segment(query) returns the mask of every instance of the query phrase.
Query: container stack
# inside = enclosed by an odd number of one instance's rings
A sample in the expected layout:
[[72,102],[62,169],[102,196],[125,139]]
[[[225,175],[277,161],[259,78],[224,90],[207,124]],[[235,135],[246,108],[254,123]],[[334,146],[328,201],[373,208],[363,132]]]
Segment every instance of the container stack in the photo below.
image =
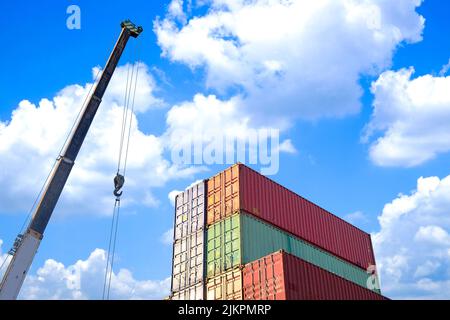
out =
[[205,258],[204,254],[205,238],[205,190],[206,182],[203,181],[190,187],[180,194],[176,196],[175,203],[175,213],[174,232],[173,255],[171,290],[173,300],[204,300]]
[[[377,282],[376,275],[368,274],[366,270],[375,264],[370,235],[362,231],[307,200],[242,164],[236,164],[202,183],[203,193],[207,197],[203,209],[206,227],[199,228],[200,222],[196,223],[197,229],[191,229],[203,236],[203,280],[192,276],[187,283],[174,278],[184,279],[174,271],[189,269],[178,268],[179,263],[192,258],[177,258],[184,249],[177,249],[177,236],[180,212],[190,212],[189,190],[178,196],[176,202],[176,212],[173,279],[172,284],[173,299],[243,300],[279,299],[383,299],[378,288],[368,289],[368,281]],[[193,296],[180,289],[179,283],[187,284],[183,288],[203,284],[203,294]],[[189,230],[182,234],[192,235]],[[189,202],[181,204],[181,200]],[[199,237],[195,245],[200,243]]]

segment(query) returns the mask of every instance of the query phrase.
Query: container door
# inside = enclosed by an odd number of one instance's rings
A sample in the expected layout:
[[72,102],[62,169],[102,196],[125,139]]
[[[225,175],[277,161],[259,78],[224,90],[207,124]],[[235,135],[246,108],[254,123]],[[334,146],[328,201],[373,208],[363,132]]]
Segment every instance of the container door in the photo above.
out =
[[172,297],[172,300],[204,300],[204,287],[203,283],[201,283],[187,288],[179,292],[174,293]]
[[206,288],[208,300],[242,300],[242,274],[241,269],[237,268],[207,280]]
[[175,230],[175,240],[180,239],[204,229],[205,215],[205,182],[203,181],[188,189],[176,197],[175,205],[176,209]]
[[172,292],[176,292],[199,283],[203,281],[204,273],[203,275],[204,265],[204,231],[201,230],[196,233],[176,241],[174,245],[174,260],[172,278],[173,276],[172,285]]
[[240,215],[235,215],[212,225],[207,230],[207,277],[213,277],[235,267],[240,266],[241,262],[240,239]]

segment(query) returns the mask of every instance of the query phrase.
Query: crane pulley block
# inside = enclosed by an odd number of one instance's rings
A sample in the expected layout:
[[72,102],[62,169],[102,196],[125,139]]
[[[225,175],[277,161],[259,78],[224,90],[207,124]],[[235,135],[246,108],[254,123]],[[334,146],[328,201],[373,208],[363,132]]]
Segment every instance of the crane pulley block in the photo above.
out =
[[130,35],[135,38],[141,33],[142,33],[143,29],[141,26],[137,26],[129,20],[126,20],[121,23],[121,27],[124,28],[128,29],[130,31]]

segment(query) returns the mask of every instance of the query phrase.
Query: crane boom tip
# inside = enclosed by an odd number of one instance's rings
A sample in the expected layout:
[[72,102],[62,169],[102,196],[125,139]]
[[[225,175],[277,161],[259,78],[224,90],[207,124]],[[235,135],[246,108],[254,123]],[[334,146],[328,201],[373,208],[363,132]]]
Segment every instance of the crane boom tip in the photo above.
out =
[[141,26],[137,26],[132,22],[128,19],[126,20],[125,20],[121,23],[121,27],[124,28],[128,29],[133,37],[136,38],[143,32],[143,28]]

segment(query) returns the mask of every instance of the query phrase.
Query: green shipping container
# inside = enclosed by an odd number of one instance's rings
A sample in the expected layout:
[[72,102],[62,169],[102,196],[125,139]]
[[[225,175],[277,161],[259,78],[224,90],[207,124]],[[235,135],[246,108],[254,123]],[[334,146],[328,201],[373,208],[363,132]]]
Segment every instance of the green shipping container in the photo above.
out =
[[[259,259],[279,250],[283,250],[304,260],[366,288],[369,275],[366,271],[347,262],[325,251],[287,233],[248,214],[241,213],[220,221],[210,226],[207,230],[207,277],[211,278],[233,268]],[[379,290],[373,290],[379,293]]]

